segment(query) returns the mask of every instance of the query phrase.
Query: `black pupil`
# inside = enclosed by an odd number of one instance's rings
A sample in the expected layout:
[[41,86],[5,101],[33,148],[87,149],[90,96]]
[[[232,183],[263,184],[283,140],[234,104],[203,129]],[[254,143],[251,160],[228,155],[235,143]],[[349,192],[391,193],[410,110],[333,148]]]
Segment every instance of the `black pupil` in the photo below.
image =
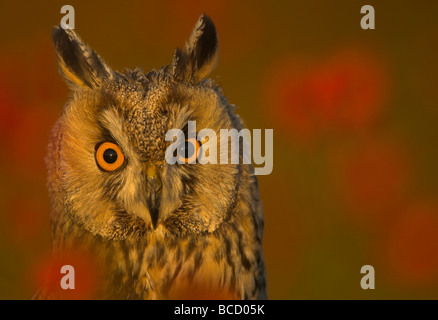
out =
[[113,149],[109,148],[104,151],[103,156],[104,161],[110,164],[113,164],[117,159],[117,152]]
[[184,156],[187,159],[191,158],[193,155],[195,151],[193,144],[187,141],[185,143],[180,146],[179,151],[180,155]]

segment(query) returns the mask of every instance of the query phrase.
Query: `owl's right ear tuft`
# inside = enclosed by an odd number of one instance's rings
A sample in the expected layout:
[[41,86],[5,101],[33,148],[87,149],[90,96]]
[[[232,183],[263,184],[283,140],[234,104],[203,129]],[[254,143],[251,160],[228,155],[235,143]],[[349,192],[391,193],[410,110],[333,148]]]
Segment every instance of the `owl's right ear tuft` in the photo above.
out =
[[113,72],[105,63],[94,50],[86,46],[72,29],[64,29],[59,26],[53,27],[52,36],[60,72],[71,89],[75,91],[82,89],[99,87],[105,80],[114,78]]

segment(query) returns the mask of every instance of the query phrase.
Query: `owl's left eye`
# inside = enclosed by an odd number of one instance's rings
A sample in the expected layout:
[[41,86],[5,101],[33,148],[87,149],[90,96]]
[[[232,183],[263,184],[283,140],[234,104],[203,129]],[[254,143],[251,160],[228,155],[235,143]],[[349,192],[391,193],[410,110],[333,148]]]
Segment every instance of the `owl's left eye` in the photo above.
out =
[[120,148],[116,144],[109,142],[104,142],[98,146],[97,150],[95,155],[97,164],[102,170],[107,171],[113,171],[121,167],[125,160],[122,152]]
[[194,163],[194,162],[197,158],[199,154],[200,142],[193,138],[189,138],[191,139],[186,140],[180,145],[178,149],[178,153],[179,155],[178,160],[183,163]]

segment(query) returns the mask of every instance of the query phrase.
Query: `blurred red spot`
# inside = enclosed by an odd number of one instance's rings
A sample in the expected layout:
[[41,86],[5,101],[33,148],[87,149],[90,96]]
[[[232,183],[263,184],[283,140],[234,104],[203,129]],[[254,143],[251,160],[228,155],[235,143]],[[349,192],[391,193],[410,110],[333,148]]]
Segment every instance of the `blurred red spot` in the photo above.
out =
[[347,205],[347,211],[350,217],[357,223],[368,228],[381,228],[390,224],[399,207],[403,204],[408,190],[409,173],[408,160],[405,151],[396,143],[388,139],[376,139],[368,141],[360,141],[358,145],[351,150],[343,150],[334,155],[335,159],[334,181],[339,187],[340,195]]
[[388,231],[386,242],[384,246],[384,259],[387,263],[389,276],[395,282],[400,285],[429,286],[435,286],[438,279],[438,204],[420,204],[407,208],[405,211],[393,224]]
[[[79,250],[74,250],[58,256],[51,256],[44,259],[36,264],[33,277],[35,286],[43,289],[49,299],[75,300],[90,299],[97,299],[98,289],[102,279],[100,272],[101,268],[98,262],[94,256],[87,252]],[[71,265],[74,269],[74,285],[75,289],[68,289],[66,290],[61,287],[61,280],[68,273],[61,273],[61,268],[66,265]]]
[[[55,114],[52,113],[43,106],[37,106],[29,107],[22,104],[9,103],[6,100],[0,101],[0,116],[4,116],[0,122],[0,142],[3,148],[3,153],[5,156],[5,160],[9,160],[12,165],[21,171],[26,171],[29,173],[35,174],[39,177],[44,178],[45,173],[44,156],[45,158],[50,129],[55,121]],[[1,90],[0,92],[0,100],[1,98]]]
[[21,117],[22,117],[22,106],[20,105],[11,97],[5,84],[0,80],[0,137],[10,137],[10,135],[14,133],[15,128],[17,127]]
[[351,49],[338,52],[332,56],[322,61],[314,61],[297,57],[277,60],[268,72],[264,82],[265,110],[272,110],[272,115],[274,119],[290,137],[304,142],[309,141],[328,133],[344,133],[362,129],[374,123],[381,110],[387,94],[387,72],[381,58],[369,51],[362,51]]
[[66,87],[62,82],[56,70],[56,60],[51,43],[46,40],[29,44],[24,48],[18,46],[0,54],[0,140],[5,160],[10,162],[11,168],[18,170],[22,173],[28,173],[40,178],[44,178],[45,174],[44,158],[46,151],[50,129],[62,108],[66,94]]

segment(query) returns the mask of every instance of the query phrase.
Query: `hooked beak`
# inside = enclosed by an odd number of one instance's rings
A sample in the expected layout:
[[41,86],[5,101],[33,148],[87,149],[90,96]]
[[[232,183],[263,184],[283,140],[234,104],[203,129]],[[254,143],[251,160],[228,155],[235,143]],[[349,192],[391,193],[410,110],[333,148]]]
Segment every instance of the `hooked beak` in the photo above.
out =
[[149,167],[147,171],[146,180],[146,191],[147,195],[146,196],[146,200],[151,219],[154,229],[156,229],[158,221],[159,216],[160,198],[162,184],[160,179],[157,173],[156,167]]

